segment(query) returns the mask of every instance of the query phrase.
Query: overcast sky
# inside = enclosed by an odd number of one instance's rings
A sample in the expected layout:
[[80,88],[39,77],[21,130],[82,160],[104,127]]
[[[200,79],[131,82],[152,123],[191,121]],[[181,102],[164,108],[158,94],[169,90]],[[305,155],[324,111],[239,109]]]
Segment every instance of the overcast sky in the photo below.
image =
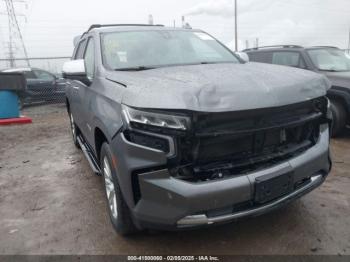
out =
[[[172,26],[175,18],[176,26],[180,25],[181,15],[186,14],[186,19],[193,27],[202,29],[210,33],[233,48],[234,24],[234,15],[233,0],[102,0],[27,0],[27,7],[22,3],[15,3],[16,11],[27,16],[26,22],[21,16],[18,19],[30,57],[47,56],[70,56],[73,48],[72,40],[74,36],[80,34],[88,28],[90,24],[99,23],[147,23],[149,14],[153,14],[154,22],[166,25]],[[350,24],[350,0],[238,0],[239,18],[239,49],[244,49],[248,39],[251,47],[255,38],[259,38],[260,45],[283,44],[322,45],[335,45],[345,49],[348,43]],[[6,16],[0,15],[0,57],[4,59],[6,43],[8,36]],[[0,14],[6,11],[4,3],[0,0]]]

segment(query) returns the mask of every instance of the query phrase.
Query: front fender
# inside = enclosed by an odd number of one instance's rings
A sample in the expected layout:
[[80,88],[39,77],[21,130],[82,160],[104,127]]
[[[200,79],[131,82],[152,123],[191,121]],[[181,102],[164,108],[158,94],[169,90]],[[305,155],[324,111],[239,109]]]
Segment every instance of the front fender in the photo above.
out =
[[[122,115],[121,100],[122,88],[109,81],[104,81],[102,84],[97,83],[98,90],[94,95],[92,93],[89,107],[94,113],[92,120],[92,127],[95,135],[96,128],[99,128],[104,134],[108,142],[111,143],[112,139],[118,132],[122,128],[123,124]],[[98,151],[94,142],[93,147],[96,153]]]

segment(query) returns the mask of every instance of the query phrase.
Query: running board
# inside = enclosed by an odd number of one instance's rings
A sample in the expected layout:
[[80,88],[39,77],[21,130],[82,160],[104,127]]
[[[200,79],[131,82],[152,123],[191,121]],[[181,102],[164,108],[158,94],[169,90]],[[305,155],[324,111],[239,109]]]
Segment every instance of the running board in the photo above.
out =
[[89,147],[85,142],[84,137],[83,139],[80,135],[79,137],[78,135],[77,140],[83,152],[91,167],[94,173],[98,175],[101,175],[101,172],[98,162],[89,148]]

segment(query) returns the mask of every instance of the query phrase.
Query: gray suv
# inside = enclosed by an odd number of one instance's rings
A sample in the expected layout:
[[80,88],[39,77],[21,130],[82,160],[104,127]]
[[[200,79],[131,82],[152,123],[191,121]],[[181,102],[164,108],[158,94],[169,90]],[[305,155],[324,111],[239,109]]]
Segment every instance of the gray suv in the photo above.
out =
[[273,210],[309,192],[322,184],[330,171],[331,163],[329,152],[329,126],[331,122],[328,101],[325,95],[330,86],[329,81],[320,74],[292,68],[258,63],[244,63],[241,58],[208,34],[200,30],[140,25],[94,25],[80,37],[71,60],[63,66],[63,76],[70,80],[66,92],[66,100],[74,144],[82,150],[95,173],[100,174],[104,177],[107,204],[111,221],[117,232],[126,235],[142,229],[179,230],[229,222],[243,217],[254,216]]
[[270,46],[248,49],[244,50],[248,55],[251,61],[266,63],[289,66],[313,71],[325,75],[330,81],[332,85],[331,89],[328,90],[327,95],[331,103],[331,109],[333,116],[333,127],[332,132],[334,137],[341,134],[346,125],[350,123],[350,56],[343,51],[335,47],[325,46],[320,46],[305,48],[301,46],[293,45],[285,45],[281,46]]

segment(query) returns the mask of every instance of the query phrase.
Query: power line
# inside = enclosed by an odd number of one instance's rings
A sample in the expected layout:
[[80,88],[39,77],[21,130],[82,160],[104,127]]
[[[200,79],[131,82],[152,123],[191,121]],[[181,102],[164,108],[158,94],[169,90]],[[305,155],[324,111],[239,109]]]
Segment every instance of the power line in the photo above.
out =
[[234,0],[235,10],[235,50],[237,53],[238,49],[238,26],[237,22],[238,24],[238,19],[237,4],[237,0]]
[[12,3],[16,2],[21,3],[25,3],[26,5],[26,0],[2,0],[5,1],[7,11],[8,25],[9,38],[8,47],[8,54],[10,65],[10,67],[15,67],[15,59],[16,49],[22,50],[25,58],[26,58],[26,62],[29,67],[30,63],[28,59],[28,56],[27,52],[19,25],[17,19],[17,15],[15,11],[14,4]]

